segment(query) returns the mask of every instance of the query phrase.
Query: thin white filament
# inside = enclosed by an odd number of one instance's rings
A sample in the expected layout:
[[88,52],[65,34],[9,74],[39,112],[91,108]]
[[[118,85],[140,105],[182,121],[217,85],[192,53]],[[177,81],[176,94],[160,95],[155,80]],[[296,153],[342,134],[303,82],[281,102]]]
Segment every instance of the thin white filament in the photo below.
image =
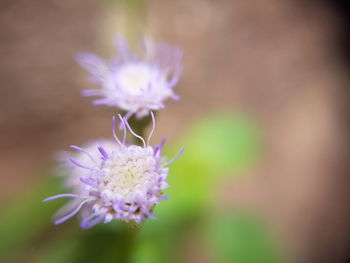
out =
[[133,131],[125,118],[123,118],[125,124],[128,129],[132,135],[133,135],[138,138],[142,141],[144,147],[146,148],[146,144],[144,139],[139,135],[137,134]]
[[154,132],[155,128],[155,118],[153,113],[151,110],[150,114],[151,112],[152,124],[152,129],[148,137],[147,142],[147,146],[149,146],[150,142],[150,140]]

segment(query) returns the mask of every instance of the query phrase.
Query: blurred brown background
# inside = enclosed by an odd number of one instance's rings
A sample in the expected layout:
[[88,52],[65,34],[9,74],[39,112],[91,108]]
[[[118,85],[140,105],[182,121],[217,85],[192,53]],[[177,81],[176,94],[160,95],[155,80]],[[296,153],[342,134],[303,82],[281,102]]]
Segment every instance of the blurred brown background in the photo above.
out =
[[74,61],[74,55],[83,49],[106,55],[111,55],[113,34],[122,31],[134,39],[144,31],[157,38],[182,46],[184,50],[184,74],[177,92],[182,96],[180,102],[167,102],[167,107],[159,116],[157,135],[167,134],[171,139],[180,136],[194,119],[214,110],[229,109],[247,112],[257,119],[264,132],[264,158],[253,175],[223,186],[224,192],[218,195],[218,202],[224,205],[249,205],[262,212],[274,227],[291,262],[346,262],[350,240],[349,185],[347,156],[348,134],[348,67],[346,53],[346,16],[335,8],[337,3],[342,11],[346,11],[346,1],[342,1],[250,0],[219,0],[139,1],[55,0],[3,0],[0,4],[0,52],[1,56],[0,69],[1,86],[0,91],[0,156],[1,166],[0,203],[7,203],[19,192],[26,189],[49,168],[54,152],[96,137],[110,136],[110,117],[114,112],[112,108],[92,107],[89,99],[80,96],[80,89],[89,85],[85,80],[86,74]]

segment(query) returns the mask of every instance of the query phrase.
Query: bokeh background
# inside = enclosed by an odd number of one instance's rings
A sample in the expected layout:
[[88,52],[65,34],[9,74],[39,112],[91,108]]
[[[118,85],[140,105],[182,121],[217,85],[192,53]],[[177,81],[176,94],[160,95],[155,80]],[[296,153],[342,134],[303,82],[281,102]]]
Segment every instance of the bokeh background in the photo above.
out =
[[[350,236],[348,139],[349,81],[348,1],[296,0],[179,0],[175,1],[149,0],[1,0],[0,5],[0,80],[0,175],[0,262],[122,262],[148,263],[179,262],[296,263],[350,262]],[[62,202],[40,203],[43,198],[63,191],[61,177],[56,176],[54,154],[72,144],[80,145],[91,139],[110,136],[110,120],[116,109],[90,106],[90,99],[80,97],[80,90],[93,85],[87,83],[86,74],[74,60],[75,53],[85,50],[109,56],[114,53],[113,40],[116,33],[125,34],[134,45],[143,34],[181,46],[184,50],[184,73],[177,91],[181,97],[179,102],[168,101],[165,108],[157,116],[157,128],[153,142],[158,142],[163,135],[168,136],[167,155],[171,156],[184,144],[187,152],[171,167],[169,194],[172,198],[156,207],[157,220],[147,222],[137,230],[119,222],[98,226],[90,230],[80,230],[76,218],[60,226],[52,226],[51,217]]]

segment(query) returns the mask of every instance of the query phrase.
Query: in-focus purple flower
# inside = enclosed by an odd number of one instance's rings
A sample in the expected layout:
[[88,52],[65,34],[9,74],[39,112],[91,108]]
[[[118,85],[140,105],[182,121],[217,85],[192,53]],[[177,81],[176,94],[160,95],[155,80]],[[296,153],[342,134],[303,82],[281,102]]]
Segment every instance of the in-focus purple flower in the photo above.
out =
[[[155,122],[153,113],[151,112],[153,122],[153,126],[147,141],[133,131],[130,127],[126,119],[118,115],[124,130],[124,135],[122,141],[115,135],[115,121],[113,117],[113,135],[116,141],[114,147],[97,146],[98,155],[95,150],[88,147],[84,149],[77,146],[70,147],[85,155],[84,159],[69,159],[81,172],[79,177],[80,183],[74,183],[72,193],[59,194],[45,199],[45,201],[66,197],[74,199],[59,211],[55,224],[60,224],[72,217],[80,211],[83,218],[81,222],[81,228],[89,228],[102,221],[107,223],[113,220],[120,220],[125,222],[138,224],[143,222],[148,218],[154,218],[153,210],[155,205],[166,198],[162,191],[168,187],[167,178],[169,168],[165,167],[174,161],[183,153],[183,148],[173,160],[164,163],[162,155],[162,150],[165,140],[163,139],[160,145],[153,148],[149,143],[155,127]],[[143,146],[133,145],[127,145],[125,139],[127,130],[142,141]],[[79,170],[72,170],[71,174],[75,179]]]
[[99,96],[102,97],[93,101],[93,105],[103,105],[117,107],[127,112],[126,119],[135,114],[136,118],[141,118],[145,116],[152,110],[158,110],[164,108],[163,102],[168,98],[179,99],[173,90],[180,78],[182,66],[181,65],[182,52],[180,48],[163,43],[156,43],[148,37],[142,38],[141,45],[142,56],[130,51],[127,41],[123,37],[117,36],[116,43],[119,55],[111,59],[104,59],[92,53],[82,53],[78,54],[77,59],[78,63],[90,73],[90,81],[99,85],[100,87],[96,89],[87,89],[82,92],[84,96]]

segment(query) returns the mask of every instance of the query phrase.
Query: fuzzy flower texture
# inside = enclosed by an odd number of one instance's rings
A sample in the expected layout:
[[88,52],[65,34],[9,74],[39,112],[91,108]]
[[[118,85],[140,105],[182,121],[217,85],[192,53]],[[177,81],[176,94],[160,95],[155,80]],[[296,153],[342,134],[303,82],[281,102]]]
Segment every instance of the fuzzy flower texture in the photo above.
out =
[[141,42],[141,55],[131,52],[127,42],[124,38],[120,36],[116,38],[116,46],[118,50],[118,56],[108,59],[104,59],[92,53],[82,53],[77,56],[77,62],[91,74],[89,78],[90,81],[100,86],[98,89],[86,89],[81,93],[85,96],[99,96],[100,98],[93,100],[93,105],[104,105],[119,108],[127,112],[125,116],[127,119],[134,114],[137,118],[141,118],[148,114],[150,110],[158,110],[164,108],[163,102],[168,98],[179,99],[173,90],[179,80],[182,68],[181,63],[182,52],[180,48],[163,43],[156,43],[149,38],[145,37]]
[[[175,161],[183,152],[183,148],[173,160],[164,162],[162,155],[162,150],[165,140],[163,139],[160,145],[153,147],[148,144],[155,128],[155,121],[153,113],[151,112],[153,123],[152,129],[146,141],[131,129],[126,119],[118,115],[124,132],[122,141],[117,137],[115,131],[115,121],[113,117],[113,135],[116,142],[107,140],[91,143],[84,149],[77,146],[70,146],[78,152],[74,159],[70,157],[70,161],[74,166],[67,166],[70,177],[68,181],[73,193],[58,194],[45,199],[45,201],[61,198],[72,198],[72,200],[57,213],[55,224],[61,224],[79,212],[82,219],[81,228],[89,228],[102,221],[107,223],[113,220],[120,220],[129,223],[140,224],[148,218],[154,218],[153,210],[156,204],[167,198],[162,191],[168,187],[167,178],[169,170],[166,166]],[[127,130],[142,142],[142,146],[126,144],[126,134]]]

